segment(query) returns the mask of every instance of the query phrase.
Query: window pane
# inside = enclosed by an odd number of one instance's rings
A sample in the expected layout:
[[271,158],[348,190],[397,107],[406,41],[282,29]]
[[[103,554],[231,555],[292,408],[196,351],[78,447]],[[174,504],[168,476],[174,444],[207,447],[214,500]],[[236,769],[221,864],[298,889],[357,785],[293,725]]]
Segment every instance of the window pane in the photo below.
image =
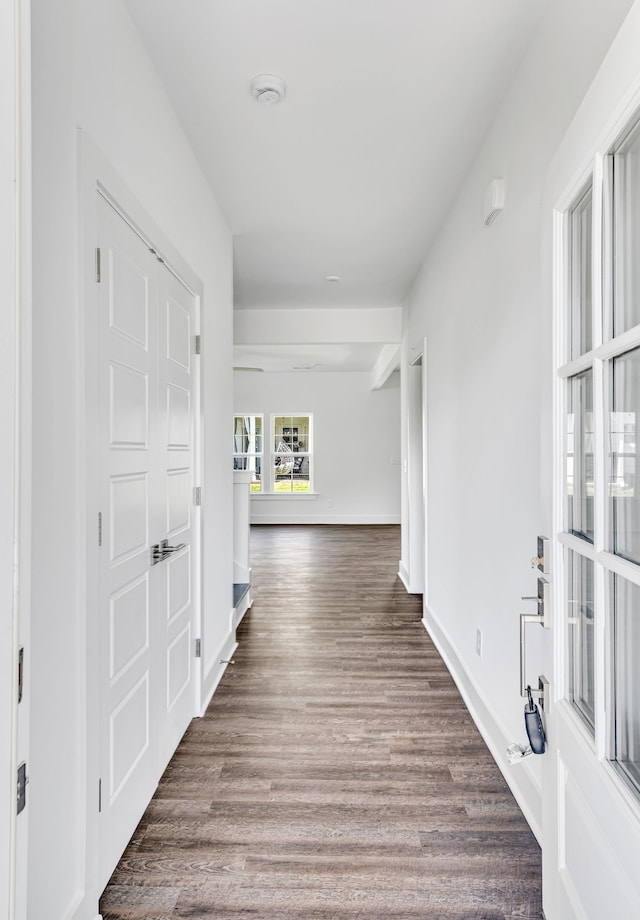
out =
[[632,133],[619,152],[615,154],[613,164],[614,202],[614,238],[613,242],[614,256],[614,331],[616,335],[640,323],[640,260],[637,255],[640,248],[640,125]]
[[571,290],[570,323],[571,359],[583,354],[592,349],[592,190],[591,185],[574,207],[570,216],[570,276]]
[[594,534],[593,525],[594,470],[593,441],[593,376],[590,370],[569,380],[568,408],[566,438],[566,500],[567,530],[592,542]]
[[613,575],[614,615],[615,708],[615,759],[629,780],[640,790],[640,669],[638,665],[640,658],[640,588],[620,577]]
[[251,453],[258,454],[262,453],[262,416],[234,416],[234,453]]
[[610,419],[610,489],[612,513],[613,549],[615,553],[635,562],[640,562],[640,504],[636,488],[637,448],[636,416],[640,408],[640,349],[636,349],[621,356],[613,362],[613,409]]
[[279,452],[274,456],[273,473],[275,492],[310,492],[311,488],[310,465],[311,458],[307,455],[297,455],[292,452],[286,453]]
[[249,416],[235,415],[233,432],[234,470],[250,470],[254,473],[250,488],[251,492],[262,492],[261,471],[263,443],[263,416]]
[[570,701],[593,732],[595,723],[594,662],[594,562],[570,551],[568,557],[568,697]]
[[285,445],[291,448],[294,452],[310,450],[310,416],[277,416],[274,421],[274,450],[278,451],[280,445]]
[[234,470],[251,470],[253,474],[252,480],[250,486],[250,491],[254,493],[262,491],[261,480],[261,457],[249,456],[234,456]]

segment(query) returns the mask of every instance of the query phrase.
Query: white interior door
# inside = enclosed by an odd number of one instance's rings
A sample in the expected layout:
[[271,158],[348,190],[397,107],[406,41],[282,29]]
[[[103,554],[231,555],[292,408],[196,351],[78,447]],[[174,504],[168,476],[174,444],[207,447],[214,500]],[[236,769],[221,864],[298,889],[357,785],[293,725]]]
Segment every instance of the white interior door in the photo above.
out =
[[106,883],[143,812],[157,782],[157,711],[159,656],[153,575],[150,564],[150,545],[161,538],[162,524],[157,501],[160,468],[159,413],[156,371],[158,347],[157,296],[157,262],[145,244],[102,197],[99,203],[99,241],[101,257],[101,276],[99,292],[99,412],[96,421],[100,446],[99,484],[102,527],[98,608],[100,621],[101,779],[100,881]]
[[[99,884],[104,886],[132,834],[174,749],[193,715],[192,668],[193,529],[191,524],[194,447],[193,405],[196,382],[193,370],[193,335],[195,298],[170,272],[149,246],[100,194],[98,224],[100,261],[98,355],[99,396],[96,426],[98,440],[101,544],[99,551],[100,721],[101,742],[100,775]],[[165,542],[163,551],[154,555],[151,548]]]
[[[543,760],[543,889],[546,920],[633,920],[640,917],[640,680],[637,675],[640,650],[640,275],[637,248],[640,237],[640,94],[596,148],[582,149],[575,136],[565,141],[563,170],[553,169],[549,197],[554,212],[555,374],[555,492],[553,577],[554,597],[552,640],[546,649],[545,672],[553,674],[553,703],[546,716],[549,749]],[[592,151],[592,160],[586,172],[583,156]],[[565,187],[556,189],[564,174]]]

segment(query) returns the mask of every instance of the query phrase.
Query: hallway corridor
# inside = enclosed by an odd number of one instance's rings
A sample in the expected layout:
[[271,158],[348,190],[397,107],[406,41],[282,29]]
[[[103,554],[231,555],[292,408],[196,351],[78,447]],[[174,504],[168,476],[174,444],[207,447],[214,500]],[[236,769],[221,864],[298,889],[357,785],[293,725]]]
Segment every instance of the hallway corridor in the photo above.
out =
[[254,603],[238,630],[239,646],[205,717],[192,722],[100,903],[104,920],[232,920],[418,920],[539,920],[541,916],[540,850],[421,623],[421,598],[407,595],[397,575],[400,529],[394,526],[259,526],[252,529],[251,552]]

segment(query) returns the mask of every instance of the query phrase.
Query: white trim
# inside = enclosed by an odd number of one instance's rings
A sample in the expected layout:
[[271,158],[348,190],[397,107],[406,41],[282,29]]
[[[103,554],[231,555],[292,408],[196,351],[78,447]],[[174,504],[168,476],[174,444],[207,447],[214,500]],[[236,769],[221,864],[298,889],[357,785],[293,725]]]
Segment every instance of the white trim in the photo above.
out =
[[[203,717],[224,674],[233,655],[238,648],[238,644],[233,633],[225,639],[212,659],[218,659],[218,662],[213,664],[205,675],[204,682],[202,699],[198,716]],[[230,614],[230,622],[233,618],[233,609]]]
[[252,514],[250,524],[302,524],[339,525],[397,525],[401,523],[399,515],[359,515],[355,514],[337,515],[330,515],[325,513],[316,515],[304,514],[299,515],[270,513]]
[[316,500],[321,493],[315,492],[253,492],[250,495],[250,501],[255,501],[259,502],[266,501],[276,501],[280,500],[289,501],[295,501]]
[[408,594],[409,593],[413,593],[410,589],[410,582],[409,573],[405,564],[402,559],[399,562],[398,576],[402,582]]
[[[1,464],[0,509],[2,552],[0,570],[2,590],[0,619],[2,648],[0,675],[0,725],[4,742],[0,779],[0,914],[11,920],[25,919],[28,879],[27,844],[31,795],[27,792],[27,807],[18,818],[16,811],[16,773],[18,764],[26,760],[28,776],[32,767],[29,756],[29,707],[31,663],[30,622],[31,484],[32,480],[31,393],[32,342],[31,331],[32,248],[31,169],[31,37],[29,1],[9,0],[0,12],[0,68],[3,76],[0,94],[0,196],[2,219],[0,230],[0,284],[3,306],[0,322],[0,398],[4,423]],[[18,706],[18,653],[21,646],[25,649],[23,700]]]

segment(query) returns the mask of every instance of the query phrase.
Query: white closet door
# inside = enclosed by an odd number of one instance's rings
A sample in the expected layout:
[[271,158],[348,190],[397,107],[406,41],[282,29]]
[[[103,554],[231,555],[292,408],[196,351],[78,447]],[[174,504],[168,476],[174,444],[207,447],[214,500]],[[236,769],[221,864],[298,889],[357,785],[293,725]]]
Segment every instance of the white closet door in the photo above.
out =
[[158,735],[158,640],[155,625],[154,572],[150,565],[150,545],[161,538],[162,521],[158,511],[160,449],[156,374],[158,343],[157,300],[157,261],[144,243],[103,198],[99,199],[99,243],[101,255],[101,280],[99,288],[99,404],[96,422],[100,461],[99,480],[102,534],[99,569],[101,781],[100,878],[105,884],[133,832],[156,785],[158,777],[157,739]]
[[[98,199],[101,274],[98,299],[98,365],[99,391],[94,434],[98,443],[99,468],[97,474],[102,520],[102,544],[99,551],[98,609],[100,645],[100,826],[99,883],[105,885],[145,809],[168,762],[194,713],[192,619],[194,612],[194,553],[193,500],[196,378],[193,331],[196,319],[196,299],[100,193]],[[161,560],[152,559],[152,547],[167,541]]]
[[193,714],[193,694],[191,689],[193,648],[192,629],[194,566],[193,547],[194,417],[195,378],[194,343],[195,298],[165,266],[159,265],[159,345],[158,384],[161,427],[162,505],[164,537],[175,550],[157,567],[159,578],[159,635],[162,661],[162,704],[160,742],[160,755],[163,768],[171,757]]

